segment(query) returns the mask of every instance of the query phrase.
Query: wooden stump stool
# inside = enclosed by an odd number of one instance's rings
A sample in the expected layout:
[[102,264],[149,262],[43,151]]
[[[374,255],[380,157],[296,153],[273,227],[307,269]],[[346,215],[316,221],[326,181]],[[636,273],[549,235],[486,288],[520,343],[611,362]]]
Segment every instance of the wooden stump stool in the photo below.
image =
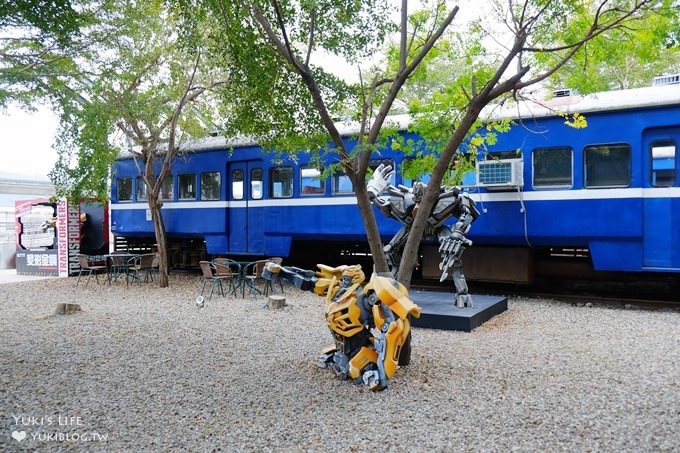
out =
[[278,309],[282,308],[286,306],[286,301],[285,297],[281,296],[271,295],[268,298],[268,305],[267,303],[268,308],[273,309]]
[[59,303],[56,308],[55,315],[70,315],[81,311],[81,308],[79,304],[63,303]]

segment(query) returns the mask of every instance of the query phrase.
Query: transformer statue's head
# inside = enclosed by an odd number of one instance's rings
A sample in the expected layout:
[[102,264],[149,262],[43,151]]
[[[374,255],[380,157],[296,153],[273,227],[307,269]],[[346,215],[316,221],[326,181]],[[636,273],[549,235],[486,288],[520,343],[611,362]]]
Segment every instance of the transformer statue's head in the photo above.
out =
[[342,287],[348,287],[354,284],[362,284],[365,280],[365,275],[360,265],[352,265],[345,268],[342,273]]
[[425,192],[425,190],[427,186],[423,183],[419,181],[416,181],[413,185],[413,189],[414,199],[416,203],[422,202],[421,201]]

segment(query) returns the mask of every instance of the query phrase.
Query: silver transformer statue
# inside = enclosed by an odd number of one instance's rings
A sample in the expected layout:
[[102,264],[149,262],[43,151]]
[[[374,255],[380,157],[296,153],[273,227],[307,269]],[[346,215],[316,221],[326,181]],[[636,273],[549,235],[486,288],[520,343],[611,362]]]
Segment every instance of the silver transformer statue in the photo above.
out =
[[[473,200],[458,187],[448,189],[442,188],[438,198],[429,216],[424,234],[426,240],[438,238],[441,261],[439,267],[442,272],[440,281],[444,281],[448,276],[451,268],[456,291],[455,307],[472,307],[472,302],[462,269],[462,256],[465,249],[473,244],[465,235],[469,232],[471,223],[480,215]],[[372,203],[380,208],[382,214],[397,220],[402,224],[401,228],[384,248],[387,260],[393,275],[397,274],[402,252],[409,235],[414,219],[427,186],[421,182],[414,182],[412,189],[401,185],[395,187],[388,182],[394,171],[392,167],[381,164],[376,169],[367,185],[367,189]],[[453,217],[458,217],[452,229],[444,222]],[[384,191],[388,191],[386,195],[382,195]]]

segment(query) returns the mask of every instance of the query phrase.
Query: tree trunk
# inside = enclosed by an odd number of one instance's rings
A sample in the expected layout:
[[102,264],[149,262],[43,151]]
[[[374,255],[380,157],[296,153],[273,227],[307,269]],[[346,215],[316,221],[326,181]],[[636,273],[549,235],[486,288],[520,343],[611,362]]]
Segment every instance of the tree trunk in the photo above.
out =
[[411,278],[417,262],[418,252],[427,221],[435,201],[438,197],[440,183],[437,183],[433,172],[430,182],[427,184],[427,188],[419,207],[418,212],[409,232],[407,241],[402,252],[397,279],[401,283],[407,288],[410,288]]
[[377,272],[388,272],[389,269],[383,248],[383,244],[378,227],[374,209],[369,199],[365,184],[363,182],[355,184],[355,191],[360,214],[363,220],[366,233],[367,239],[371,252],[374,263],[374,270]]
[[483,103],[478,99],[473,99],[466,114],[444,149],[434,169],[412,226],[402,254],[397,280],[409,289],[411,280],[417,260],[417,253],[424,233],[427,220],[438,198],[442,180],[460,145],[479,116]]
[[161,213],[161,208],[162,204],[159,204],[157,200],[157,194],[150,190],[148,194],[148,199],[152,217],[157,245],[157,251],[159,254],[159,264],[158,277],[159,287],[164,288],[169,286],[167,250],[167,242],[163,219]]

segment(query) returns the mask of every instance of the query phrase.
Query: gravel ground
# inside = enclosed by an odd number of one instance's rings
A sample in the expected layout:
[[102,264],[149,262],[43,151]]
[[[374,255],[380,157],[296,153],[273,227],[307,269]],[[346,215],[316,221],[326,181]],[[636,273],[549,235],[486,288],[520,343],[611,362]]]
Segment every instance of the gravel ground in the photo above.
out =
[[[3,428],[0,450],[131,451],[608,451],[680,451],[680,316],[678,312],[579,307],[544,300],[510,299],[509,310],[469,333],[414,329],[411,366],[400,368],[385,392],[373,393],[363,386],[340,380],[329,370],[316,368],[317,352],[332,340],[323,318],[323,298],[287,288],[288,307],[280,310],[262,309],[263,298],[234,299],[215,296],[200,310],[193,303],[199,287],[196,276],[172,276],[170,288],[91,285],[74,289],[75,279],[54,279],[0,285],[0,418]],[[83,312],[68,316],[53,316],[57,302],[79,302]]]

